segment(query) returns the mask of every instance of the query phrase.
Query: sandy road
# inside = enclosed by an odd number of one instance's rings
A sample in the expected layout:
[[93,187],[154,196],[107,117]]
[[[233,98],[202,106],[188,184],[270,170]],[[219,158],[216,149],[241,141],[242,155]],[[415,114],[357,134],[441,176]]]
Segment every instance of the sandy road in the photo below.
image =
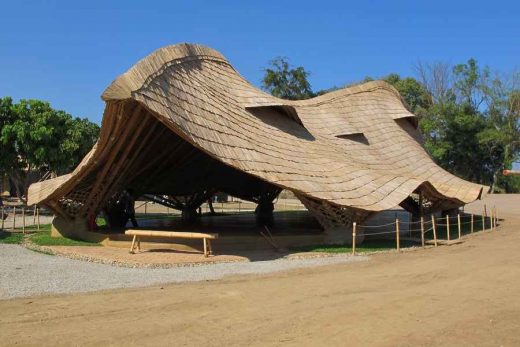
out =
[[520,346],[520,224],[515,207],[510,211],[500,231],[478,235],[459,245],[399,254],[380,254],[365,262],[325,266],[269,275],[234,277],[217,281],[179,284],[141,289],[129,289],[83,294],[0,301],[0,345],[200,345],[211,346],[234,345],[302,345],[401,346]]

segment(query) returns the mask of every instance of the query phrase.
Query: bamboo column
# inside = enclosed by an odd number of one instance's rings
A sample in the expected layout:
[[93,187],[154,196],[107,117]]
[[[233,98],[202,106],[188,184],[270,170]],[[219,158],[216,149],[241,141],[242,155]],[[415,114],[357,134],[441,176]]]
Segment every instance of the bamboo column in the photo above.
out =
[[424,218],[422,215],[420,218],[421,234],[421,241],[422,247],[425,247],[425,237],[424,222]]
[[451,240],[450,231],[450,220],[449,215],[446,215],[446,220],[447,236],[447,241],[450,241]]
[[352,255],[355,255],[356,251],[356,229],[357,223],[355,222],[353,222],[352,243]]
[[12,230],[14,233],[16,226],[16,206],[13,206],[13,215]]
[[457,216],[458,230],[458,238],[460,241],[461,237],[461,221],[460,212]]
[[397,251],[400,252],[400,233],[399,220],[397,217],[395,224],[396,222],[396,229],[395,227],[396,233],[396,243]]
[[22,233],[25,234],[25,208],[22,208]]
[[435,220],[435,217],[432,213],[431,217],[432,221],[433,234],[434,238],[434,244],[436,248],[438,245],[437,240],[437,236]]
[[40,212],[39,214],[40,209],[38,205],[36,209],[37,226],[37,231],[40,231]]

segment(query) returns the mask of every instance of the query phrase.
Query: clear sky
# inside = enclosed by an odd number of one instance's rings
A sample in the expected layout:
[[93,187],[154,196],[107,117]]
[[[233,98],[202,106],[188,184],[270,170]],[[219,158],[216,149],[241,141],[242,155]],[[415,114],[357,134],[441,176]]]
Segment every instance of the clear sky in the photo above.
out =
[[419,59],[423,61],[445,60],[454,63],[464,62],[471,56],[494,69],[506,72],[520,67],[520,1],[420,1],[281,1],[93,1],[8,1],[0,0],[0,96],[11,96],[16,99],[33,98],[48,100],[54,107],[100,123],[104,105],[99,97],[110,82],[140,59],[159,47],[180,42],[202,43],[216,49],[225,55],[241,74],[254,84],[259,86],[263,69],[274,56],[287,56],[294,65],[301,65],[311,72],[310,82],[315,90],[359,80],[369,75],[376,77],[395,72],[404,75],[413,75],[413,64]]

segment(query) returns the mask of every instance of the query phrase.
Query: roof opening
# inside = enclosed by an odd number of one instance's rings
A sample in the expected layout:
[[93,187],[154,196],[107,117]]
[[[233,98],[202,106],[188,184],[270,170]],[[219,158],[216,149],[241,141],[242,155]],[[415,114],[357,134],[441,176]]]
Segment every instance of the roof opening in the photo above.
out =
[[310,140],[315,140],[314,136],[305,128],[294,107],[283,105],[268,105],[266,106],[258,106],[246,107],[246,110],[263,122],[284,132],[303,139]]
[[369,142],[365,135],[362,133],[353,133],[351,134],[344,134],[336,135],[337,138],[346,139],[357,142],[362,144],[369,145]]

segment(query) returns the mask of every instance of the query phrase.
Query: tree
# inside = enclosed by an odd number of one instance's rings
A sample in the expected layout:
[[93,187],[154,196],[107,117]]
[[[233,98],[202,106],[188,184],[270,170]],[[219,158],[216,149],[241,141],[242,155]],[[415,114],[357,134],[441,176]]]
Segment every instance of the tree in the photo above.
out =
[[287,59],[283,57],[279,57],[270,61],[270,68],[265,68],[265,74],[262,81],[262,88],[274,96],[284,99],[292,100],[307,99],[314,96],[310,84],[307,79],[310,74],[301,66],[294,68],[291,67]]
[[47,102],[36,100],[20,100],[18,104],[13,104],[11,98],[2,98],[0,102],[0,143],[2,144],[0,156],[0,172],[8,175],[14,180],[18,196],[23,197],[26,193],[27,187],[31,182],[29,173],[36,172],[42,174],[49,171],[60,174],[70,171],[81,159],[92,146],[96,140],[99,132],[99,127],[85,119],[74,118],[66,112],[54,110]]
[[415,79],[410,77],[402,78],[397,74],[390,74],[382,79],[395,87],[406,102],[410,107],[412,112],[417,112],[422,109],[428,109],[431,105],[431,96],[421,83],[420,83]]

